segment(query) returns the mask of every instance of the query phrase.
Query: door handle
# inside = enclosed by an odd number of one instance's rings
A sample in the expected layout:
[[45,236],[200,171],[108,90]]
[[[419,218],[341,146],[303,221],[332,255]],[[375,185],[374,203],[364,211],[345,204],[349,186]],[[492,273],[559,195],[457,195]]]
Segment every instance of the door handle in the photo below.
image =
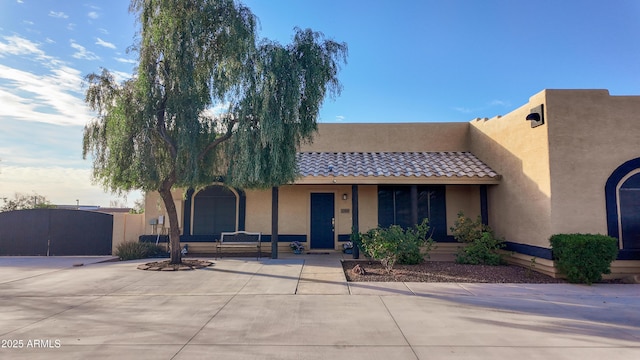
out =
[[335,219],[336,218],[332,217],[331,222],[332,228],[332,232],[335,232]]

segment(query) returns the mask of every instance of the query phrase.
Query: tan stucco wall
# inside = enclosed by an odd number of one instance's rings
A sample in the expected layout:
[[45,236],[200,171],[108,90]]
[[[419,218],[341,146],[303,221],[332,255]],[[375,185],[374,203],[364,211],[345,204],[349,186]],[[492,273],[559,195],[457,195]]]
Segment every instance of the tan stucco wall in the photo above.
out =
[[[296,185],[292,186],[282,186],[279,190],[279,234],[306,235],[308,239],[310,235],[310,193],[335,193],[336,235],[343,235],[351,233],[353,211],[351,202],[352,197],[351,186],[339,185]],[[463,211],[466,215],[475,219],[480,213],[480,194],[478,185],[448,185],[446,190],[447,228],[453,226],[458,212]],[[245,192],[247,200],[246,221],[246,231],[254,231],[271,234],[271,190],[250,190]],[[358,189],[359,207],[359,225],[362,233],[378,226],[378,193],[377,186],[371,185],[360,185]],[[347,194],[347,200],[342,199],[342,194]],[[336,240],[336,249],[340,245]]]
[[[168,234],[169,223],[166,211],[162,200],[157,192],[147,192],[145,195],[145,212],[144,214],[145,234],[153,234],[153,228],[150,222],[153,219],[157,219],[161,216],[164,216],[164,225],[157,225],[157,233]],[[182,227],[185,191],[183,189],[174,189],[172,193],[178,216],[178,223],[182,234]]]
[[112,213],[113,219],[112,255],[114,254],[118,245],[124,242],[138,242],[139,236],[145,234],[145,214],[116,213]]
[[[351,234],[353,210],[352,205],[352,193],[350,185],[287,185],[279,188],[279,233],[289,235],[305,235],[310,238],[310,201],[311,193],[333,193],[335,197],[335,218],[336,236],[335,241],[336,249],[341,248],[337,236]],[[252,232],[261,232],[265,234],[271,234],[271,203],[272,190],[245,190],[246,206],[245,229]],[[449,185],[446,189],[447,228],[453,226],[457,213],[462,210],[467,216],[475,218],[480,215],[479,185]],[[359,225],[362,233],[378,226],[378,187],[374,185],[359,185]],[[146,197],[147,209],[140,219],[141,234],[152,234],[152,228],[149,224],[150,219],[157,219],[159,215],[167,215],[157,193],[149,192]],[[179,211],[179,222],[183,219],[182,209],[184,203],[183,196],[184,192],[176,190],[173,196]],[[343,200],[343,194],[347,194],[347,200]],[[164,233],[169,226],[166,223]],[[157,232],[162,232],[160,227]]]
[[359,215],[359,230],[363,233],[378,226],[378,187],[375,185],[359,185],[358,191]]
[[505,238],[510,241],[544,247],[548,247],[548,240],[551,233],[551,193],[549,159],[548,124],[531,129],[530,122],[525,120],[531,109],[545,102],[545,93],[541,92],[531,97],[529,103],[504,116],[485,120],[476,119],[470,122],[470,151],[503,177],[498,186],[489,186],[488,191],[489,225],[496,231],[497,235]]
[[396,152],[445,151],[469,151],[468,140],[468,123],[375,123],[329,124],[323,123],[318,125],[318,132],[315,137],[312,144],[304,144],[301,148],[301,152],[373,152],[377,151]]
[[265,234],[271,234],[272,208],[272,194],[271,190],[245,190],[246,200],[246,214],[245,225],[246,231],[255,232],[261,232]]
[[[319,124],[319,131],[314,138],[313,144],[302,145],[301,151],[340,151],[344,152],[389,151],[469,151],[468,141],[469,123],[389,123],[387,124]],[[314,184],[298,184],[294,186],[281,186],[279,192],[279,234],[310,235],[310,193],[315,192],[331,192],[335,194],[336,235],[336,249],[340,245],[337,241],[337,235],[350,234],[352,225],[351,186],[346,180],[336,184],[332,182],[326,185]],[[271,190],[246,190],[246,214],[245,227],[247,231],[257,231],[267,234],[271,234]],[[366,231],[377,226],[377,185],[359,185],[359,222],[361,231]],[[167,216],[158,193],[150,193],[146,195],[145,218],[145,233],[152,234],[152,228],[149,222],[161,215]],[[180,189],[172,193],[178,209],[180,225],[182,230],[184,199],[184,190]],[[479,199],[473,199],[478,203],[470,207],[465,204],[462,208],[479,214]],[[447,209],[457,209],[457,205],[450,207],[449,202],[458,203],[465,201],[454,196],[448,202]],[[342,200],[342,194],[347,194],[348,200]],[[407,185],[416,179],[407,179]],[[476,189],[472,196],[479,196]],[[468,188],[462,184],[459,189]]]
[[629,160],[640,157],[640,96],[610,96],[608,90],[546,90],[546,100],[549,117],[548,122],[549,130],[551,186],[551,229],[552,233],[561,233],[582,232],[607,234],[604,186],[608,178],[617,167]]
[[[607,234],[604,187],[607,179],[616,168],[628,160],[640,157],[639,135],[640,131],[640,96],[610,96],[607,90],[545,90],[530,97],[527,103],[507,114],[489,119],[478,119],[465,123],[320,124],[313,144],[303,144],[301,151],[360,152],[388,151],[470,151],[500,175],[502,179],[488,184],[488,205],[489,223],[499,236],[513,242],[548,248],[551,234],[577,232]],[[310,235],[310,192],[330,192],[335,193],[336,235],[351,233],[351,184],[359,182],[360,230],[366,231],[377,226],[377,179],[372,183],[361,183],[356,179],[338,178],[325,181],[300,179],[297,185],[280,187],[280,234]],[[447,181],[447,226],[452,227],[458,210],[475,219],[480,213],[479,185]],[[271,234],[271,190],[259,191],[247,190],[246,230]],[[146,234],[151,234],[150,220],[166,213],[156,192],[147,195],[143,226]],[[545,124],[533,129],[525,119],[532,109],[542,104],[544,108]],[[174,195],[181,223],[184,203],[184,190],[175,190]],[[435,183],[431,180],[393,178],[392,183]],[[342,194],[348,194],[348,201],[342,201]]]
[[450,185],[446,187],[446,208],[447,230],[447,235],[452,235],[450,228],[454,226],[458,213],[461,211],[468,217],[475,220],[480,216],[480,189],[478,185],[470,185],[466,186],[454,185]]
[[[279,234],[302,235],[310,236],[310,211],[311,205],[310,201],[311,193],[333,193],[335,201],[334,213],[335,211],[336,248],[338,248],[337,235],[351,234],[352,215],[351,200],[351,187],[346,185],[338,186],[314,186],[296,185],[294,186],[283,186],[279,188],[279,196],[278,200],[279,210],[278,216],[279,220],[278,227]],[[271,190],[247,190],[246,195],[246,220],[245,224],[247,231],[253,231],[271,234]],[[342,199],[342,194],[347,194],[347,200]]]
[[[510,241],[549,248],[548,238],[554,233],[607,233],[604,186],[611,173],[626,161],[640,157],[640,150],[638,146],[640,97],[634,96],[610,96],[608,90],[545,90],[529,98],[530,102],[502,117],[485,120],[470,121],[470,150],[502,176],[502,184],[489,187],[489,222],[498,234]],[[532,108],[544,103],[545,124],[533,129],[525,119]]]

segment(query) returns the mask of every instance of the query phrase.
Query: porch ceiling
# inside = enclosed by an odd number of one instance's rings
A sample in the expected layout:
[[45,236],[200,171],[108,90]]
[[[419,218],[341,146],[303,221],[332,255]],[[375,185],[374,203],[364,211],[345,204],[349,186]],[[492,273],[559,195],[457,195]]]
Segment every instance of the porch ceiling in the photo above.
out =
[[373,184],[389,184],[393,183],[414,184],[498,184],[502,177],[470,152],[303,152],[296,155],[301,176],[295,183],[300,184],[326,184],[330,183]]

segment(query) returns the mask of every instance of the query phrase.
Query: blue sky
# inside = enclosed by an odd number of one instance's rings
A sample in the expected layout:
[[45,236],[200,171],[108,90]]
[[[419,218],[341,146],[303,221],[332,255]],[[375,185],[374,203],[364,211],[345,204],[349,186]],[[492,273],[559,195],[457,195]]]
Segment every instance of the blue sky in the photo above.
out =
[[[320,122],[433,122],[468,121],[477,117],[490,117],[507,113],[527,102],[529,97],[546,88],[608,88],[612,95],[640,95],[640,1],[542,0],[534,1],[502,0],[308,0],[245,0],[245,4],[260,18],[260,36],[284,43],[289,42],[295,26],[321,31],[328,37],[349,44],[349,58],[340,75],[344,88],[341,97],[326,100],[321,113]],[[0,5],[0,196],[12,197],[16,192],[44,195],[55,204],[82,204],[108,206],[112,200],[125,201],[90,182],[91,161],[81,159],[82,128],[92,116],[83,101],[82,76],[106,67],[122,79],[131,76],[137,58],[125,50],[133,43],[136,25],[125,0],[95,1],[1,0]],[[141,194],[134,192],[126,200],[130,206]]]

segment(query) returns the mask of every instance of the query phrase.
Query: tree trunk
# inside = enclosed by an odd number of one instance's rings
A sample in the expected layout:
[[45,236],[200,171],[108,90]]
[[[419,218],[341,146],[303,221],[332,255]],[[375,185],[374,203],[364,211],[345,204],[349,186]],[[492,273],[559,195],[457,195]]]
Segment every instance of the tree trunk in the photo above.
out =
[[166,210],[169,223],[170,260],[170,264],[181,264],[180,232],[177,211],[171,192],[173,182],[170,175],[170,178],[164,181],[162,185],[158,191],[163,201]]

